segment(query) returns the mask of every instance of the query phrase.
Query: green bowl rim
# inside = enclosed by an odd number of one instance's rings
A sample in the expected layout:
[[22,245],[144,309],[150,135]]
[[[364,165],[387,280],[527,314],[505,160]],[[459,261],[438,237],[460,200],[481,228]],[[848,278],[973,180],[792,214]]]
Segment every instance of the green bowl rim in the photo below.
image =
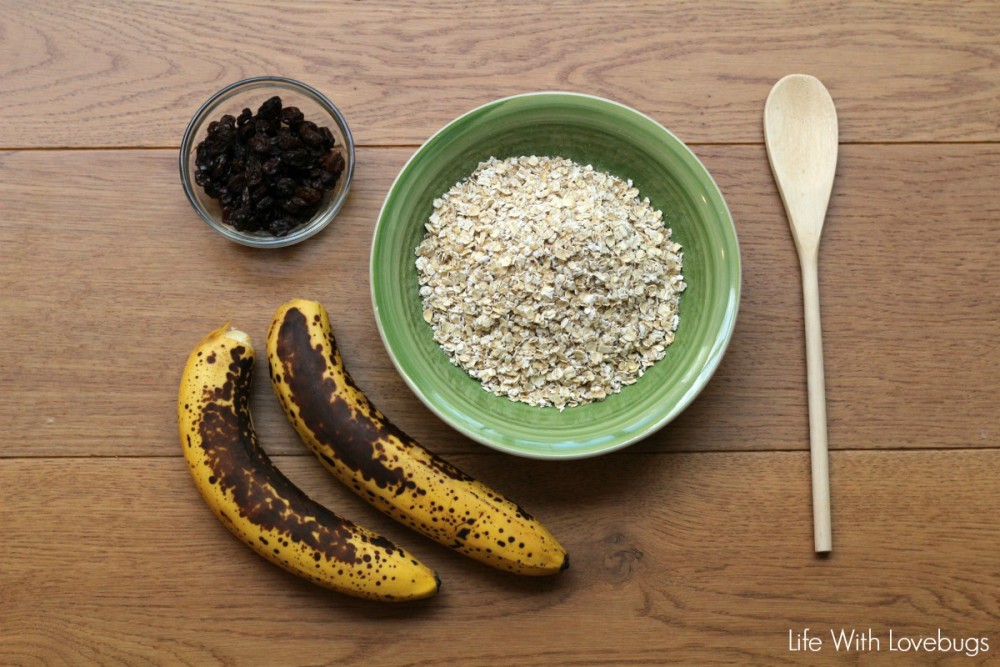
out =
[[[401,168],[385,196],[376,221],[369,256],[369,286],[375,320],[383,346],[400,376],[422,403],[443,422],[473,440],[497,451],[526,458],[545,460],[569,460],[589,458],[621,450],[659,431],[684,411],[705,388],[719,366],[733,335],[741,301],[742,281],[742,259],[738,236],[728,203],[710,172],[689,147],[671,131],[653,118],[623,103],[598,96],[584,93],[551,90],[523,93],[496,99],[469,110],[445,124],[418,147]],[[736,278],[735,290],[731,289],[722,328],[714,339],[706,364],[693,383],[675,404],[658,419],[640,432],[606,447],[579,451],[527,451],[489,440],[475,431],[455,422],[426,397],[418,385],[403,368],[389,344],[376,298],[375,277],[375,253],[386,207],[415,159],[437,138],[466,117],[487,108],[520,98],[548,96],[584,98],[615,106],[642,118],[658,127],[676,143],[681,153],[685,155],[705,174],[717,193],[728,220],[735,246]]]

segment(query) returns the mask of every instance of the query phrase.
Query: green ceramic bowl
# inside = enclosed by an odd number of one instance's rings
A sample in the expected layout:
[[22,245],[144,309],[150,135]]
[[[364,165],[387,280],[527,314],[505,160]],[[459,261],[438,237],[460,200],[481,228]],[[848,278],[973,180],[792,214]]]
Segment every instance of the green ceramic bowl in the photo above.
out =
[[[675,418],[700,392],[718,366],[732,334],[738,309],[741,282],[740,259],[736,233],[725,200],[705,167],[680,140],[654,120],[630,108],[605,99],[572,93],[542,92],[500,99],[468,112],[433,135],[404,166],[387,195],[374,234],[370,267],[373,304],[380,335],[397,369],[418,397],[446,423],[473,439],[501,451],[532,458],[559,459],[587,457],[619,449],[648,436]],[[668,352],[635,383],[603,401],[565,409],[534,407],[487,393],[478,382],[452,363],[434,341],[422,314],[414,252],[423,236],[433,200],[472,172],[483,160],[533,154],[565,157],[633,181],[639,192],[661,211],[683,249],[685,279],[688,286],[679,303],[680,324]]]

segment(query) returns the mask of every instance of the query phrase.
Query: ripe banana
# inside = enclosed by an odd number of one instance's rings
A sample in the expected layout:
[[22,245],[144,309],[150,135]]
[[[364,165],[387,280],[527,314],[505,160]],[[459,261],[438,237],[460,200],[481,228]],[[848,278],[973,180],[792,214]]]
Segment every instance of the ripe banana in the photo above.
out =
[[344,519],[309,498],[276,468],[257,442],[249,406],[251,379],[255,354],[248,335],[227,325],[207,335],[190,354],[181,379],[178,403],[179,430],[183,452],[197,489],[224,526],[261,556],[283,568],[327,588],[358,597],[382,600],[407,600],[433,596],[440,586],[436,574],[392,542]]
[[272,384],[286,414],[306,444],[341,482],[386,514],[437,541],[471,557],[498,568],[526,575],[551,575],[568,568],[568,553],[545,527],[512,502],[422,447],[385,418],[356,386],[344,366],[324,307],[315,301],[293,300],[279,308],[269,329],[267,347]]

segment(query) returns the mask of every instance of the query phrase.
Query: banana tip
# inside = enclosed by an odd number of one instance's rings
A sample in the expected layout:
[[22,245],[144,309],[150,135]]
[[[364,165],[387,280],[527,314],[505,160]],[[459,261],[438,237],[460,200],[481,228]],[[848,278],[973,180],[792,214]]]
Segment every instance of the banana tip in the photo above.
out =
[[570,566],[570,560],[568,552],[565,556],[561,566],[560,567],[560,572],[567,570]]
[[251,340],[249,334],[241,330],[231,327],[227,324],[222,335],[245,345],[251,345]]
[[245,345],[252,348],[252,342],[249,334],[241,330],[234,328],[227,323],[205,335],[199,343],[199,347],[205,345],[222,338],[228,338],[236,341],[241,344]]

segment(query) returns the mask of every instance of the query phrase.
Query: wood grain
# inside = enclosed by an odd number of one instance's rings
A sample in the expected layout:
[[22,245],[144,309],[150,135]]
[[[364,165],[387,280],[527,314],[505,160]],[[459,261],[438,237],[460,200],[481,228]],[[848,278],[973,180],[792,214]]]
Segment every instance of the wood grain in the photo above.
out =
[[[193,213],[179,188],[173,151],[23,152],[0,154],[0,360],[0,415],[9,435],[0,456],[177,455],[174,397],[183,359],[200,336],[228,320],[261,341],[276,306],[295,295],[315,298],[327,304],[347,363],[360,384],[393,420],[436,451],[451,453],[481,450],[433,417],[404,385],[381,346],[371,311],[367,276],[368,248],[381,200],[410,150],[361,150],[356,178],[347,206],[331,227],[307,243],[280,251],[259,251],[234,245],[209,230]],[[1000,148],[983,146],[844,146],[820,255],[830,441],[832,449],[998,447],[1000,364],[996,342],[1000,308],[994,289],[999,283],[1000,203],[992,192],[1000,172]],[[740,236],[745,290],[735,336],[723,364],[701,397],[668,428],[638,446],[645,451],[765,450],[804,449],[808,442],[801,296],[796,256],[762,146],[699,147],[698,151],[728,199]],[[279,454],[305,453],[263,381],[254,393],[258,427],[266,447]]]
[[831,462],[836,496],[837,551],[826,560],[811,552],[807,453],[623,454],[587,461],[556,464],[490,456],[459,456],[457,463],[501,488],[542,518],[569,548],[574,563],[568,573],[552,579],[516,578],[465,559],[391,522],[340,487],[311,458],[281,457],[276,460],[292,479],[320,501],[406,545],[442,574],[441,596],[423,603],[385,607],[320,590],[264,562],[230,536],[201,502],[180,458],[0,460],[0,622],[0,663],[7,665],[120,664],[562,665],[769,664],[900,664],[898,653],[838,654],[831,648],[810,657],[788,652],[788,629],[872,628],[878,634],[929,634],[939,628],[954,636],[989,636],[993,650],[976,658],[932,653],[905,660],[904,664],[987,665],[998,643],[1000,572],[989,564],[1000,547],[994,516],[1000,501],[1000,451],[949,452],[832,452]]
[[600,95],[631,104],[693,142],[757,142],[761,140],[760,115],[769,87],[783,75],[799,70],[816,75],[830,87],[839,111],[843,142],[1000,141],[997,113],[1000,78],[1000,42],[996,38],[996,5],[989,0],[966,2],[855,1],[833,3],[657,1],[600,2],[550,1],[458,4],[444,1],[246,3],[235,0],[213,2],[210,9],[195,1],[111,2],[4,1],[0,3],[0,147],[81,146],[176,146],[193,111],[216,89],[250,75],[278,74],[301,79],[325,92],[343,110],[360,144],[415,144],[464,111],[501,96],[537,90],[564,89]]
[[[1000,46],[996,3],[987,0],[797,3],[774,0],[453,3],[439,0],[241,2],[0,1],[0,426],[0,665],[495,665],[986,665],[1000,652],[999,410],[1000,236]],[[626,451],[594,460],[556,463],[506,457],[461,438],[423,407],[399,378],[378,339],[368,293],[368,248],[381,199],[415,146],[456,115],[497,97],[550,88],[609,96],[647,113],[692,144],[725,193],[739,232],[743,265],[742,308],[729,352],[703,394],[668,428]],[[291,295],[316,298],[328,305],[346,362],[363,388],[399,426],[536,513],[571,550],[572,568],[554,579],[532,580],[494,572],[394,524],[337,485],[297,441],[260,373],[253,400],[261,441],[285,472],[315,498],[412,549],[442,574],[443,593],[426,603],[386,607],[324,592],[262,561],[226,533],[197,496],[179,453],[173,404],[182,361],[200,335],[228,320],[261,341],[274,309]],[[322,89],[343,110],[361,147],[349,203],[331,227],[306,244],[278,251],[255,251],[226,242],[195,217],[178,184],[175,147],[191,114],[213,91],[242,77],[269,73],[295,77]],[[829,87],[838,108],[842,146],[820,255],[835,552],[824,560],[812,555],[802,303],[796,254],[762,143],[761,113],[772,83],[794,70],[817,75]],[[883,639],[880,652],[790,653],[787,633],[806,629],[826,637],[831,629],[871,629]],[[932,636],[939,627],[948,636],[989,638],[988,654],[890,653],[885,635]]]

